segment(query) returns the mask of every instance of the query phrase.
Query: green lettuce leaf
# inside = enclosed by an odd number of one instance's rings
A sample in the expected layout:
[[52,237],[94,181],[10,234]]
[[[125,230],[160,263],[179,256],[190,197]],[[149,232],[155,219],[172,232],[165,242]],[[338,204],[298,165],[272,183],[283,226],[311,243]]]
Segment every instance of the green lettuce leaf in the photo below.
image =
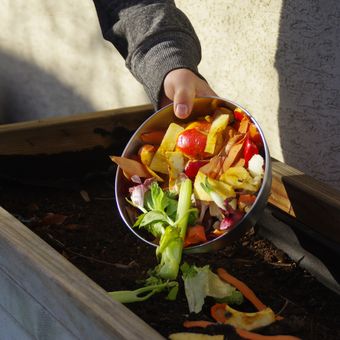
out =
[[150,190],[146,192],[144,200],[144,207],[149,211],[157,210],[155,211],[164,211],[170,218],[174,220],[176,216],[177,206],[177,200],[173,198],[173,195],[167,191],[163,191],[159,186],[157,182],[153,182],[151,185]]
[[209,296],[231,304],[241,304],[243,301],[243,295],[232,286],[222,280],[214,273],[210,269],[208,265],[201,267],[191,266],[186,263],[184,263],[181,267],[183,281],[184,281],[185,292],[187,299],[190,312],[199,313],[202,309],[206,296]]

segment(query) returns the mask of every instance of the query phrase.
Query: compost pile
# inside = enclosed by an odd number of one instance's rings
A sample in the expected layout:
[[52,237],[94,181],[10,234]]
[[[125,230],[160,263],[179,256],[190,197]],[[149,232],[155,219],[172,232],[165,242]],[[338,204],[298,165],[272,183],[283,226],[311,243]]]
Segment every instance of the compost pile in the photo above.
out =
[[[0,205],[7,210],[48,243],[105,290],[110,291],[133,289],[140,287],[139,281],[147,278],[147,271],[156,265],[155,249],[141,242],[122,224],[114,199],[114,181],[115,167],[108,158],[108,154],[100,150],[53,156],[10,158],[3,159],[5,165],[1,172],[0,187]],[[285,318],[261,330],[261,334],[288,334],[297,336],[303,339],[339,339],[340,297],[326,288],[296,263],[266,240],[258,236],[255,230],[251,230],[247,235],[233,245],[214,253],[197,255],[184,255],[183,260],[197,266],[209,265],[213,270],[219,267],[226,269],[253,289],[261,300]],[[144,302],[126,305],[136,314],[165,337],[172,333],[189,331],[183,328],[183,321],[190,318],[184,290],[181,286],[176,301],[167,301],[163,295],[156,295]],[[225,334],[228,339],[239,339],[232,329],[225,326],[215,326],[202,330],[193,329],[192,331],[213,334]],[[212,304],[207,297],[205,306],[196,319],[211,320],[209,308]],[[245,303],[244,310],[251,307]]]

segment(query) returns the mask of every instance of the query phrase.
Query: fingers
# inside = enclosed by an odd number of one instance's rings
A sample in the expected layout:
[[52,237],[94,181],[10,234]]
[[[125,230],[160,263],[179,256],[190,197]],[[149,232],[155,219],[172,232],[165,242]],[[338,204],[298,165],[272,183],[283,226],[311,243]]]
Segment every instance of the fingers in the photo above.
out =
[[179,118],[183,119],[187,118],[190,114],[192,110],[195,96],[196,93],[195,88],[192,84],[187,85],[189,86],[183,87],[185,86],[175,88],[173,102],[175,115]]
[[217,96],[215,92],[210,87],[207,82],[200,78],[194,73],[187,69],[177,69],[168,73],[164,80],[163,86],[164,90],[163,94],[162,94],[160,103],[162,106],[169,100],[173,101],[175,115],[179,118],[183,119],[188,117],[191,113],[195,97],[202,96]]

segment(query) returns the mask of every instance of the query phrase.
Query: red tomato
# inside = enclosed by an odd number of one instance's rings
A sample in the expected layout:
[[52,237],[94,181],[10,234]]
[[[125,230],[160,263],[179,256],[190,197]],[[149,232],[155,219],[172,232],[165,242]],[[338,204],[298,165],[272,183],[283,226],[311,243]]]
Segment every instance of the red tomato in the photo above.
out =
[[201,159],[205,157],[204,149],[205,149],[207,139],[207,135],[195,128],[191,129],[187,129],[180,133],[177,140],[176,146],[177,150],[182,152],[187,158]]
[[248,163],[252,156],[259,153],[258,147],[256,145],[250,138],[249,136],[248,136],[245,143],[244,152],[245,167],[247,168],[248,167]]
[[239,108],[235,108],[234,113],[234,117],[236,121],[240,121],[247,118],[246,114]]
[[204,165],[208,163],[208,160],[190,160],[185,167],[185,174],[192,180],[194,180],[200,168]]

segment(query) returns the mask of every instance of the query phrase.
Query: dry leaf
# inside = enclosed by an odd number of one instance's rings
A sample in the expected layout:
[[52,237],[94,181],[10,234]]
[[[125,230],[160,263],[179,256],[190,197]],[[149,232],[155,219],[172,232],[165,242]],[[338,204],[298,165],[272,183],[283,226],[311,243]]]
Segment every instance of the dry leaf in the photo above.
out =
[[242,139],[232,146],[223,164],[223,170],[224,172],[233,164],[238,161],[241,157],[244,145],[246,138],[246,134]]
[[60,214],[51,213],[47,213],[43,218],[42,221],[41,219],[42,224],[47,225],[59,225],[63,224],[67,217],[67,216]]
[[83,225],[72,223],[74,224],[70,223],[72,224],[68,224],[64,226],[64,229],[72,231],[74,231],[87,228],[88,227]]
[[151,176],[143,164],[135,160],[129,159],[129,158],[114,156],[110,156],[111,160],[117,164],[123,171],[124,174],[129,180],[133,174],[143,178],[147,178]]

